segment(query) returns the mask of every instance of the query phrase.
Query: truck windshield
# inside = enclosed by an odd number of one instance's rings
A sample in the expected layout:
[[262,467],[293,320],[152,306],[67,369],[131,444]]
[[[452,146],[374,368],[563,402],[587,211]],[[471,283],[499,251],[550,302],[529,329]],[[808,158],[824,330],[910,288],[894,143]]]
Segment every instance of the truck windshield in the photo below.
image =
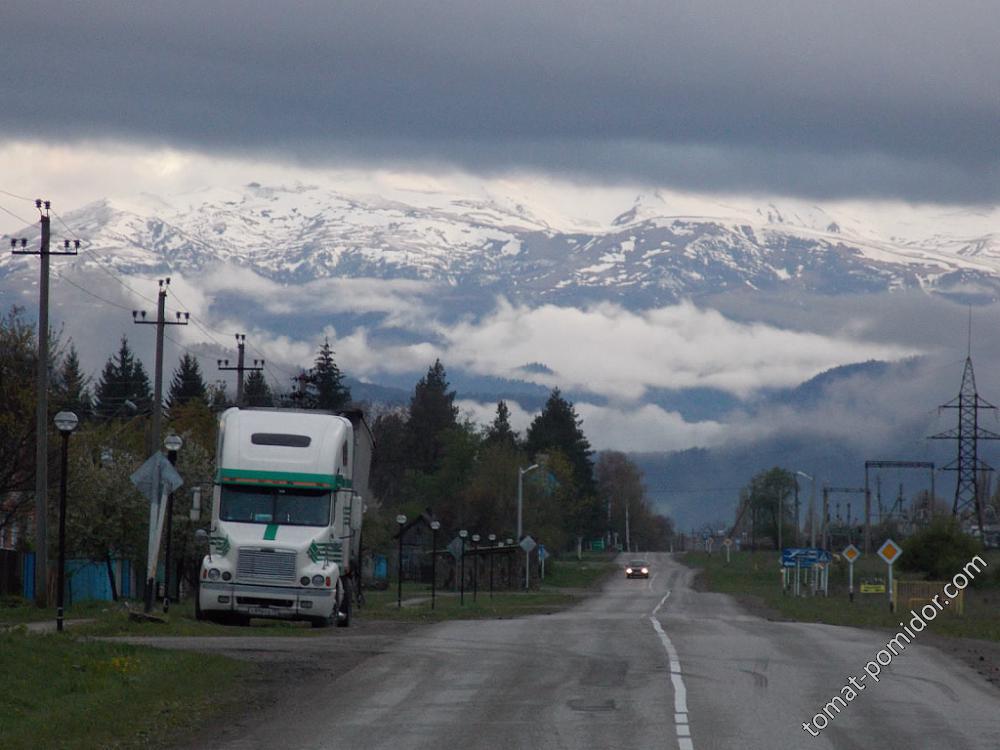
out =
[[220,520],[248,523],[301,525],[306,526],[328,526],[330,514],[330,492],[325,490],[297,489],[224,485],[221,490]]

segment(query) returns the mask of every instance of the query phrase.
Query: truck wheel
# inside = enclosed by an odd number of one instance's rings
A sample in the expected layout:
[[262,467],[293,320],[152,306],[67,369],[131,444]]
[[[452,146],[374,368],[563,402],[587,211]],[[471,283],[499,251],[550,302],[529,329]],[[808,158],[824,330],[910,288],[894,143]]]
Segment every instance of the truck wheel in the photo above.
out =
[[195,593],[195,619],[199,621],[203,621],[207,619],[205,614],[202,609],[200,605],[200,587],[197,587]]
[[341,579],[343,588],[341,599],[340,612],[336,619],[336,626],[340,628],[345,628],[350,626],[351,608],[351,602],[352,594],[350,581],[346,579]]

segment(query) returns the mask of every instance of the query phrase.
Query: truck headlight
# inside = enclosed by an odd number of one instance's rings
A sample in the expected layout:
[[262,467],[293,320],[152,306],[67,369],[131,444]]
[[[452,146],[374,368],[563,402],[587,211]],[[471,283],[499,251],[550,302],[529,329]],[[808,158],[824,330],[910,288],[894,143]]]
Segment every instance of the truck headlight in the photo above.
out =
[[322,586],[324,583],[324,576],[320,575],[321,574],[317,574],[312,577],[312,584],[316,586]]
[[208,578],[213,581],[219,580],[220,576],[220,571],[216,568],[211,568],[208,572]]
[[227,571],[226,571],[222,573],[222,580],[227,582],[231,580],[232,576],[231,572]]
[[302,576],[300,580],[300,584],[303,586],[308,586],[310,582],[310,578],[307,576]]

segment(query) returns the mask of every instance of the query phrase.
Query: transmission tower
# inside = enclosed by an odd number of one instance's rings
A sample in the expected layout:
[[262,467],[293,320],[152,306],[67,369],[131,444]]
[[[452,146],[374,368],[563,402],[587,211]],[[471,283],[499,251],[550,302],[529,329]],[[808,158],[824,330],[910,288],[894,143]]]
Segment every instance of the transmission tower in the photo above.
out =
[[958,397],[938,408],[958,410],[958,423],[957,428],[932,436],[932,439],[956,440],[958,445],[957,459],[942,469],[958,472],[953,511],[954,516],[967,516],[974,507],[981,535],[984,531],[984,513],[983,500],[980,496],[978,476],[982,472],[989,472],[994,470],[978,456],[978,440],[1000,440],[1000,435],[980,426],[979,414],[980,410],[993,410],[997,408],[980,397],[977,391],[971,356],[969,353],[965,362],[960,392]]

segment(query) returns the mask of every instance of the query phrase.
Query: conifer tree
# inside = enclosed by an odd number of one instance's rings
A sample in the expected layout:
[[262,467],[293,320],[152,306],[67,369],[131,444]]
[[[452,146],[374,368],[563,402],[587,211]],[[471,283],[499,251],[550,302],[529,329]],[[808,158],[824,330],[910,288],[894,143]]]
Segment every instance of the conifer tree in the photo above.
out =
[[97,386],[95,411],[99,417],[107,419],[122,417],[132,412],[125,402],[130,400],[137,408],[137,413],[144,413],[150,410],[152,399],[149,381],[141,361],[134,356],[128,344],[127,337],[123,336],[118,354],[108,358]]
[[439,467],[442,458],[445,432],[457,425],[458,408],[454,405],[455,392],[448,390],[448,383],[444,366],[438,358],[429,369],[427,374],[417,383],[410,404],[408,425],[409,439],[413,468],[426,473],[432,473]]
[[76,348],[71,343],[69,351],[63,359],[56,374],[54,385],[54,405],[57,410],[65,410],[74,412],[80,420],[84,420],[92,417],[94,406],[89,387],[90,378],[82,373]]
[[179,406],[183,406],[193,401],[199,401],[207,404],[207,389],[197,359],[192,355],[185,353],[181,358],[178,368],[175,370],[169,391],[167,405],[172,409]]
[[350,389],[343,383],[343,376],[333,357],[334,352],[326,338],[316,358],[314,367],[311,372],[311,384],[315,392],[315,408],[331,411],[338,411],[346,407],[351,401]]
[[252,371],[248,376],[244,386],[244,402],[247,407],[274,407],[274,399],[271,391],[263,375],[260,371]]
[[573,467],[573,474],[578,490],[585,495],[593,495],[595,490],[593,474],[592,450],[589,443],[580,427],[581,421],[570,402],[563,398],[558,388],[554,388],[542,411],[534,420],[527,431],[526,442],[526,449],[529,455],[543,453],[548,449],[558,449],[564,454]]
[[512,430],[509,420],[510,412],[505,400],[500,400],[497,405],[497,409],[496,416],[492,424],[487,428],[486,432],[485,441],[487,445],[502,445],[512,448],[516,448],[518,444],[518,434]]

